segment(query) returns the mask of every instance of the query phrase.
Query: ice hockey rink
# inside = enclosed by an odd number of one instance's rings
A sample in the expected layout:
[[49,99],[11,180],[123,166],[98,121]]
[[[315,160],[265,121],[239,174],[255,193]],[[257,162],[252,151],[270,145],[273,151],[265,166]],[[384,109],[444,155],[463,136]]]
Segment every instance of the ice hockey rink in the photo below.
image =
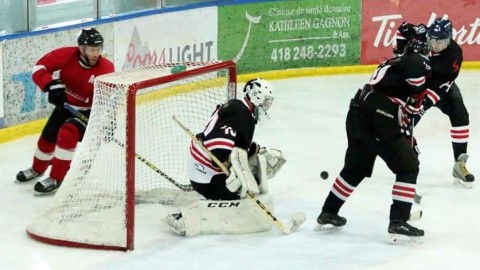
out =
[[[415,130],[421,153],[420,157],[421,165],[417,188],[424,197],[421,205],[415,205],[413,209],[422,209],[425,217],[411,224],[426,230],[425,242],[420,245],[390,245],[386,241],[391,192],[394,176],[379,158],[372,177],[363,181],[339,212],[349,220],[343,231],[327,233],[314,232],[315,220],[334,179],[342,167],[346,141],[344,124],[350,98],[369,78],[368,74],[356,75],[339,75],[279,80],[272,81],[276,90],[276,97],[270,112],[271,120],[256,127],[255,141],[262,145],[283,150],[288,162],[279,174],[269,183],[275,205],[275,213],[281,220],[286,220],[297,211],[303,211],[307,217],[305,224],[294,234],[284,235],[274,227],[269,232],[245,235],[208,235],[186,238],[174,235],[162,221],[162,206],[149,206],[137,211],[143,211],[142,220],[137,219],[135,251],[129,252],[90,250],[47,245],[30,239],[24,231],[31,217],[51,201],[52,197],[36,197],[32,195],[33,183],[20,184],[14,183],[16,173],[30,165],[37,138],[32,135],[0,146],[0,172],[3,180],[0,192],[0,269],[67,269],[71,270],[82,269],[225,269],[234,270],[257,269],[262,270],[313,269],[480,269],[480,193],[478,183],[470,190],[453,185],[451,173],[453,162],[448,118],[435,108],[429,110]],[[463,71],[457,81],[470,113],[470,138],[468,167],[473,174],[480,178],[480,93],[479,72]],[[331,176],[326,180],[322,180],[319,173],[325,169]]]

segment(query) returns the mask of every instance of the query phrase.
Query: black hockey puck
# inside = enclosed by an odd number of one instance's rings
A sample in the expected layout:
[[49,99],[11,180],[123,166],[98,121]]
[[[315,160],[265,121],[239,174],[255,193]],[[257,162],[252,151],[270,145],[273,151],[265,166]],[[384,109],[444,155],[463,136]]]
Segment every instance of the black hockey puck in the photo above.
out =
[[320,175],[323,180],[326,180],[329,176],[328,172],[326,171],[322,171]]

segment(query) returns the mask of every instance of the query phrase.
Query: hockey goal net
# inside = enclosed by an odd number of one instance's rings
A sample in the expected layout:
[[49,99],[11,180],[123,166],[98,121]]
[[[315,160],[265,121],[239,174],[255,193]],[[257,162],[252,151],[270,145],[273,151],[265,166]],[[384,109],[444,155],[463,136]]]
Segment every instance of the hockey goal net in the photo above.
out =
[[183,63],[149,66],[108,74],[96,78],[94,100],[85,135],[77,150],[70,169],[65,180],[55,196],[52,203],[30,222],[27,228],[27,233],[36,240],[57,245],[116,250],[132,250],[134,246],[134,237],[135,205],[144,202],[153,202],[166,204],[174,202],[183,194],[192,193],[186,174],[186,163],[190,140],[171,118],[174,114],[180,119],[193,131],[201,131],[216,105],[235,97],[236,93],[236,71],[234,62],[228,61],[211,63]]

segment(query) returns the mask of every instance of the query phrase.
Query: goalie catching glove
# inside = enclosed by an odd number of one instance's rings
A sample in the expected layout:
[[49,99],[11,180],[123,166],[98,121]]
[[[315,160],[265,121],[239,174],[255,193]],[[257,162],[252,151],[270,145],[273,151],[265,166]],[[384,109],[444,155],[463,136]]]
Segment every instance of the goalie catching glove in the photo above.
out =
[[266,161],[266,173],[267,179],[273,178],[278,172],[286,162],[286,159],[284,158],[281,150],[271,148],[261,147],[257,154],[249,158],[249,162],[252,172],[256,176],[260,166],[259,161],[259,156],[263,156]]

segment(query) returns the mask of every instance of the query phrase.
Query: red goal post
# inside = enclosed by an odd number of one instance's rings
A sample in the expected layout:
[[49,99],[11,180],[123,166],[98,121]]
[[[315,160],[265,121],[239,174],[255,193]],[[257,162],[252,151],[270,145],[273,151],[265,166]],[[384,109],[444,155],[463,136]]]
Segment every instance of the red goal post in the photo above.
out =
[[168,204],[175,203],[182,203],[185,194],[192,194],[186,174],[186,165],[189,143],[189,139],[171,118],[174,113],[194,131],[201,131],[215,106],[236,97],[236,67],[233,61],[218,61],[216,62],[190,62],[148,66],[103,75],[95,79],[95,91],[92,109],[85,135],[76,152],[71,167],[65,179],[50,205],[28,223],[27,232],[32,238],[46,243],[65,246],[113,250],[132,250],[134,246],[135,208],[143,202]]

